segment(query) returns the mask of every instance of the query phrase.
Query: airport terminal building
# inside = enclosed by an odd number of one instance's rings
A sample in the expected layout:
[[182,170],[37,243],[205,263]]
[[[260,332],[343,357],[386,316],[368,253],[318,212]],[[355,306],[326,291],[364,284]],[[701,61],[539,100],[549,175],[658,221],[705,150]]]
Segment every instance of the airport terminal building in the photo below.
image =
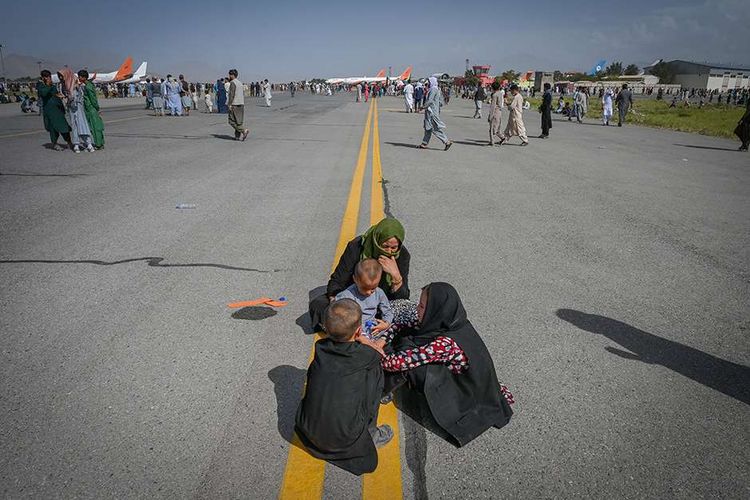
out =
[[[731,67],[724,65],[692,62],[681,60],[663,61],[675,72],[675,79],[674,83],[679,84],[684,88],[689,89],[693,88],[698,89],[717,90],[723,92],[734,89],[750,88],[750,68]],[[644,68],[648,72],[652,66]]]

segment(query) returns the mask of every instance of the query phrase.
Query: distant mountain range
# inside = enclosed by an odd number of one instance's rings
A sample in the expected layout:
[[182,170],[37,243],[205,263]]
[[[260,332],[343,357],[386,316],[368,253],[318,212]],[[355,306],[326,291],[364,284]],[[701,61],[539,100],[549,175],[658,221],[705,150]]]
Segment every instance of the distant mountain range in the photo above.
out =
[[[9,79],[28,77],[37,77],[39,74],[39,67],[38,62],[40,59],[29,56],[14,54],[4,55],[4,61],[6,77]],[[42,63],[42,69],[48,69],[52,71],[62,68],[65,64],[54,61],[41,60]]]

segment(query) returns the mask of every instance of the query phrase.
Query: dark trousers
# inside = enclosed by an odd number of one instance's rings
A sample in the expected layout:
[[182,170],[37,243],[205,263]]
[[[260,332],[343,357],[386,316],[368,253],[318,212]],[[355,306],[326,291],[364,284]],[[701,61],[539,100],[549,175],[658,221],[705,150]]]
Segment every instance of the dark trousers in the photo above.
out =
[[625,122],[627,113],[628,113],[629,107],[627,106],[621,106],[619,107],[618,108],[618,125],[622,125]]
[[542,135],[547,136],[549,135],[549,131],[552,125],[551,114],[551,110],[547,109],[542,111],[541,121]]
[[322,327],[323,317],[326,310],[330,303],[329,297],[325,294],[322,294],[311,300],[309,304],[309,313],[311,320],[311,324],[314,331],[322,331]]

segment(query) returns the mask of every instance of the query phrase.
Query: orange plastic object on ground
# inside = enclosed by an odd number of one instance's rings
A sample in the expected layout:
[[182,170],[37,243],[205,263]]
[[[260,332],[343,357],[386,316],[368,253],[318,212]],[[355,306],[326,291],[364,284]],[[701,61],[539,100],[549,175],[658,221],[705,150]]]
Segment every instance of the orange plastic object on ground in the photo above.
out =
[[236,302],[228,304],[228,308],[238,308],[255,306],[262,305],[267,305],[273,307],[283,307],[289,304],[285,301],[276,300],[266,297],[261,298],[249,301],[244,301]]

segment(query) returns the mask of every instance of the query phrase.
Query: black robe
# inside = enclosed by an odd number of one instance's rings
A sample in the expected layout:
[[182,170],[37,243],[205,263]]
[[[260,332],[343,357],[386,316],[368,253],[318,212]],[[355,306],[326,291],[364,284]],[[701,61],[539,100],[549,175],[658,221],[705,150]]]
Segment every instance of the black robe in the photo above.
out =
[[356,342],[336,342],[330,339],[324,339],[316,342],[314,358],[308,369],[306,392],[300,404],[296,418],[295,431],[311,455],[329,462],[357,475],[374,471],[377,467],[378,457],[369,428],[377,426],[377,418],[383,385],[383,375],[380,356],[374,349]]
[[746,104],[746,110],[743,116],[739,121],[737,126],[733,132],[738,136],[742,143],[742,146],[747,148],[750,143],[750,96],[747,97],[748,101]]
[[[323,314],[330,303],[330,299],[353,284],[353,275],[356,264],[361,260],[362,248],[362,237],[358,236],[348,243],[336,267],[329,280],[326,293],[314,298],[309,305],[309,311],[313,328],[317,328],[322,324]],[[386,281],[386,273],[383,273],[379,287],[386,293],[389,300],[408,299],[410,295],[408,284],[410,257],[408,250],[401,244],[399,256],[396,260],[403,282],[401,286],[396,292],[392,292]]]
[[484,343],[467,318],[466,312],[456,291],[450,284],[437,282],[427,286],[429,295],[426,309],[420,328],[394,340],[393,351],[399,351],[428,344],[438,336],[450,337],[459,345],[467,356],[469,368],[461,374],[454,374],[443,364],[428,364],[409,371],[406,375],[411,387],[424,395],[435,422],[449,435],[457,446],[465,445],[492,427],[500,428],[510,421],[512,410],[502,395],[492,359]]

